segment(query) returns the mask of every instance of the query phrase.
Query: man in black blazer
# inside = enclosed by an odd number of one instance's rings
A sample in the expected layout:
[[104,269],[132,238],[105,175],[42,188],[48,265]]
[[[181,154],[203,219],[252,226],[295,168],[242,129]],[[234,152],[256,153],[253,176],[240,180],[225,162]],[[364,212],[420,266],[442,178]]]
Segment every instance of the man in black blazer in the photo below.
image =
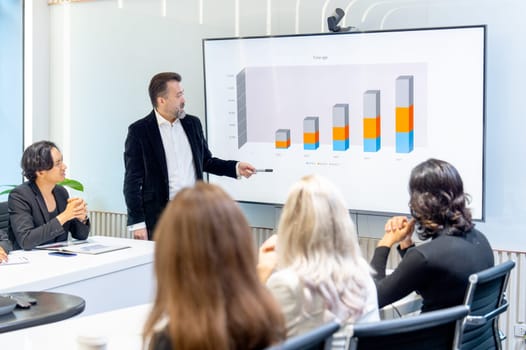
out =
[[153,108],[150,114],[130,125],[125,143],[124,161],[125,165],[125,173],[123,190],[128,211],[128,226],[136,239],[152,239],[156,223],[167,202],[183,187],[190,186],[197,180],[203,180],[203,172],[235,178],[240,176],[249,177],[257,170],[248,163],[216,158],[212,156],[203,133],[201,122],[197,117],[185,114],[184,107],[185,103],[184,92],[181,85],[181,77],[178,73],[166,72],[154,75],[149,86],[149,93]]

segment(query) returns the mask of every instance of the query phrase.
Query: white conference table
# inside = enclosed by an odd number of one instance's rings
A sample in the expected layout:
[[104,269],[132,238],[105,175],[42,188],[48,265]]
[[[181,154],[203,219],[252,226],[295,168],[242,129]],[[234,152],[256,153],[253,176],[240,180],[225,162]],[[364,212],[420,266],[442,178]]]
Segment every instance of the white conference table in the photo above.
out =
[[86,302],[86,308],[82,315],[87,315],[151,302],[153,300],[154,286],[153,260],[154,242],[99,236],[92,236],[88,240],[108,245],[126,245],[130,248],[95,255],[81,254],[66,257],[48,255],[49,251],[42,250],[22,251],[13,251],[9,256],[13,258],[18,255],[26,257],[30,263],[0,266],[0,293],[24,291],[46,291],[67,293],[82,297]]
[[[73,349],[78,347],[77,337],[82,336],[101,337],[107,340],[107,350],[138,350],[142,349],[142,333],[145,322],[153,305],[149,303],[88,316],[80,316],[60,322],[0,334],[0,345],[2,349],[11,350],[38,350]],[[412,314],[420,308],[422,300],[416,293],[412,293],[406,297],[380,310],[382,320],[402,317],[396,313]],[[392,311],[393,305],[397,308],[398,312]]]
[[144,324],[151,308],[151,304],[143,304],[135,306],[84,317],[80,316],[59,322],[0,334],[0,349],[5,350],[47,350],[78,349],[78,337],[101,337],[107,341],[107,350],[142,350],[142,332]]
[[[142,350],[142,333],[145,322],[153,305],[149,303],[87,316],[81,316],[58,322],[0,334],[0,345],[2,350],[50,350],[73,349],[78,348],[78,337],[98,337],[106,340],[106,350]],[[406,304],[414,307],[420,298],[413,294],[396,303],[401,309]],[[399,318],[388,313],[381,315],[388,318]]]

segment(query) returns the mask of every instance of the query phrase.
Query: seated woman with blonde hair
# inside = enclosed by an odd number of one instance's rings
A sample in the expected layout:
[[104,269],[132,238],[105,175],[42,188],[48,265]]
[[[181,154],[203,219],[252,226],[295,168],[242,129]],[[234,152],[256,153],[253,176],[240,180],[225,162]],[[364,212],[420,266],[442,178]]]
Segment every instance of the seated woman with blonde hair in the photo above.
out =
[[277,234],[266,241],[260,249],[258,271],[260,278],[267,286],[280,304],[285,315],[288,336],[298,335],[334,319],[346,324],[379,320],[376,290],[368,263],[362,256],[354,226],[349,213],[338,191],[324,178],[314,175],[303,178],[292,187],[280,218]]
[[154,264],[157,283],[157,290],[153,308],[144,328],[144,340],[149,349],[218,349],[241,350],[262,349],[280,341],[286,336],[282,313],[272,296],[260,282],[256,272],[256,253],[251,230],[238,205],[221,189],[214,185],[198,182],[194,187],[182,189],[166,207],[155,230],[156,243]]

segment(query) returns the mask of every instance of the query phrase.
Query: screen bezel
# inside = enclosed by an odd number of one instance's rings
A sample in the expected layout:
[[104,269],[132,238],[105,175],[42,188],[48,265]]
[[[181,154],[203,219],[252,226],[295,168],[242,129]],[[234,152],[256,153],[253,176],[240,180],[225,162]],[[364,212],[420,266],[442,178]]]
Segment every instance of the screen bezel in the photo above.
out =
[[[483,39],[482,46],[483,54],[481,58],[482,62],[482,119],[481,123],[482,129],[482,143],[481,148],[482,152],[481,187],[481,197],[480,216],[474,218],[475,221],[485,222],[486,186],[485,176],[486,170],[486,71],[487,61],[486,57],[487,53],[487,26],[483,24],[481,25],[451,26],[445,27],[412,28],[381,30],[357,31],[330,33],[317,33],[263,36],[229,37],[207,38],[202,39],[203,61],[204,92],[206,131],[206,138],[210,137],[209,130],[209,114],[207,93],[206,50],[206,43],[209,42],[231,40],[273,39],[288,38],[292,38],[296,37],[300,38],[311,37],[348,36],[381,33],[394,33],[401,32],[454,30],[461,29],[478,28],[482,30]],[[349,208],[350,212],[359,214],[376,215],[383,215],[406,214],[409,212],[403,212],[381,211],[357,209]],[[254,204],[262,204],[276,206],[282,206],[283,202],[267,202],[244,200],[237,200],[241,203]],[[212,147],[211,151],[214,151]]]

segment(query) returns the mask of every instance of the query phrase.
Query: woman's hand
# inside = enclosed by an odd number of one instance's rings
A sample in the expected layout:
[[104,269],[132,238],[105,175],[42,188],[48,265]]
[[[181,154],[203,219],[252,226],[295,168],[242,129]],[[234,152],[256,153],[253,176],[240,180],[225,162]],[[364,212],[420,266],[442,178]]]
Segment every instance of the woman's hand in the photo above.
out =
[[82,222],[86,221],[87,213],[87,205],[85,201],[81,198],[69,198],[67,204],[66,209],[61,213],[57,217],[57,218],[61,225],[65,224],[66,222],[75,218]]
[[404,216],[395,216],[388,220],[385,225],[385,232],[383,238],[379,241],[378,246],[385,246],[390,248],[395,244],[401,242],[400,245],[402,249],[405,249],[413,244],[411,237],[414,229],[415,221],[414,219],[409,219]]
[[277,235],[274,234],[265,241],[261,246],[259,250],[257,269],[258,276],[261,282],[265,283],[270,276],[277,265],[276,243],[277,239]]
[[8,261],[8,255],[5,250],[1,247],[0,248],[0,262]]

